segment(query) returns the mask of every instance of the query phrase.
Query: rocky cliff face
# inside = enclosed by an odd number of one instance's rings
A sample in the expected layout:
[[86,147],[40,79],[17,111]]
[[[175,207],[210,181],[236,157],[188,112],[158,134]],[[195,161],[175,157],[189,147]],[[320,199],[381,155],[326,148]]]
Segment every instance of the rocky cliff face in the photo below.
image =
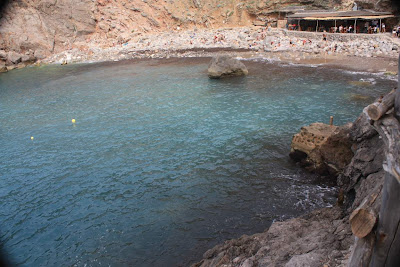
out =
[[[214,28],[240,26],[249,26],[256,20],[266,20],[272,16],[271,11],[294,5],[303,5],[311,9],[326,9],[333,8],[341,10],[349,9],[353,6],[354,0],[331,0],[327,1],[317,0],[274,0],[270,1],[252,0],[132,0],[13,0],[5,9],[0,19],[0,64],[14,64],[43,58],[51,54],[75,48],[85,51],[90,46],[108,47],[127,42],[132,38],[143,33],[152,32],[161,32],[186,28]],[[373,5],[379,8],[386,8],[386,1],[379,1],[381,4]],[[374,1],[358,1],[368,5]]]
[[399,10],[400,5],[399,5],[398,1],[388,0],[382,0],[378,1],[374,0],[357,0],[353,2],[356,2],[359,7],[366,9],[370,9],[378,11],[389,11],[398,12]]
[[96,22],[94,14],[95,8],[95,4],[90,0],[19,0],[15,1],[11,1],[2,16],[0,23],[0,49],[9,53],[6,59],[9,63],[17,63],[22,60],[32,59],[36,58],[40,59],[54,52],[62,50],[71,45],[75,42],[84,39],[86,35],[94,33],[96,28]]

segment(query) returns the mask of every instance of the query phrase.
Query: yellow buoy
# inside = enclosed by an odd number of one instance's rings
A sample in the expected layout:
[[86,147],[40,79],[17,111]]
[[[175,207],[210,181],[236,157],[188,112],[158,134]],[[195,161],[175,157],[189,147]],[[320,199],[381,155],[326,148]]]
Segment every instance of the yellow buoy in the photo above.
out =
[[32,135],[30,139],[33,140],[34,140],[34,137]]
[[76,123],[76,120],[74,119],[72,119],[72,123]]

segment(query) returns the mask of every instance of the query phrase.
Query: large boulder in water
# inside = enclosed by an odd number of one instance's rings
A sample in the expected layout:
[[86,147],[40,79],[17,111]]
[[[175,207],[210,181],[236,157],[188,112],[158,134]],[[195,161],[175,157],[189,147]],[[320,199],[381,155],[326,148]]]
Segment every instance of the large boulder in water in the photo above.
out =
[[300,162],[300,164],[308,170],[314,172],[324,175],[328,175],[336,178],[337,175],[343,171],[345,167],[349,164],[353,156],[353,153],[351,149],[352,144],[349,135],[351,125],[349,124],[342,126],[332,126],[321,123],[314,123],[308,126],[302,127],[300,133],[294,135],[292,140],[290,157],[294,160]]
[[213,57],[209,65],[208,70],[208,74],[209,78],[216,79],[217,79],[229,76],[236,76],[247,75],[248,71],[246,67],[243,63],[238,60],[228,56],[215,56],[217,57]]

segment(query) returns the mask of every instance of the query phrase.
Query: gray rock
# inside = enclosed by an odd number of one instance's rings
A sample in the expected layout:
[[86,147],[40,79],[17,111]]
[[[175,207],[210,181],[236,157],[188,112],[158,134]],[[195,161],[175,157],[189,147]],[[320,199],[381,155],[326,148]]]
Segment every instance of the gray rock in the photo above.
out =
[[42,59],[46,58],[46,52],[43,50],[39,49],[34,52],[34,57],[38,59]]
[[12,52],[9,52],[7,56],[7,60],[11,62],[13,64],[17,64],[21,62],[22,56],[21,54],[11,51]]
[[303,267],[307,266],[312,267],[312,266],[319,267],[321,266],[321,263],[323,259],[321,259],[321,256],[315,253],[311,252],[309,253],[300,255],[296,255],[291,258],[290,261],[285,264],[285,267]]
[[348,217],[344,217],[339,207],[318,210],[304,216],[286,221],[273,223],[269,229],[262,233],[251,236],[243,236],[239,239],[226,241],[224,244],[217,246],[205,253],[204,258],[201,262],[194,264],[193,267],[224,266],[272,266],[276,267],[281,266],[322,266],[321,263],[325,263],[329,266],[337,266],[336,261],[340,261],[344,260],[346,252],[353,240],[348,222]]
[[211,61],[208,68],[208,74],[209,78],[217,79],[229,76],[238,76],[247,75],[248,71],[246,67],[243,63],[236,59],[226,56],[215,56]]
[[2,60],[6,60],[7,58],[7,52],[3,51],[5,50],[0,50],[0,59]]

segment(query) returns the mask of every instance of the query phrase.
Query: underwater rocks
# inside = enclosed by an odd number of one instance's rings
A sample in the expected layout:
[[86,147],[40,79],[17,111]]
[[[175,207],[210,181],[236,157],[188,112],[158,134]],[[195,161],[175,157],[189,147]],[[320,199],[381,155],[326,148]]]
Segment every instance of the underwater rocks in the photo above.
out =
[[300,133],[293,136],[291,147],[290,157],[297,162],[299,162],[301,166],[312,172],[317,172],[318,174],[336,177],[350,162],[353,156],[353,153],[351,149],[351,143],[349,137],[350,125],[341,126],[341,127],[319,123],[314,123],[308,126],[302,127]]
[[231,57],[225,56],[215,56],[217,57],[213,57],[208,67],[208,74],[209,78],[216,79],[217,79],[230,76],[240,76],[247,75],[248,71],[246,67],[243,63],[238,60]]

